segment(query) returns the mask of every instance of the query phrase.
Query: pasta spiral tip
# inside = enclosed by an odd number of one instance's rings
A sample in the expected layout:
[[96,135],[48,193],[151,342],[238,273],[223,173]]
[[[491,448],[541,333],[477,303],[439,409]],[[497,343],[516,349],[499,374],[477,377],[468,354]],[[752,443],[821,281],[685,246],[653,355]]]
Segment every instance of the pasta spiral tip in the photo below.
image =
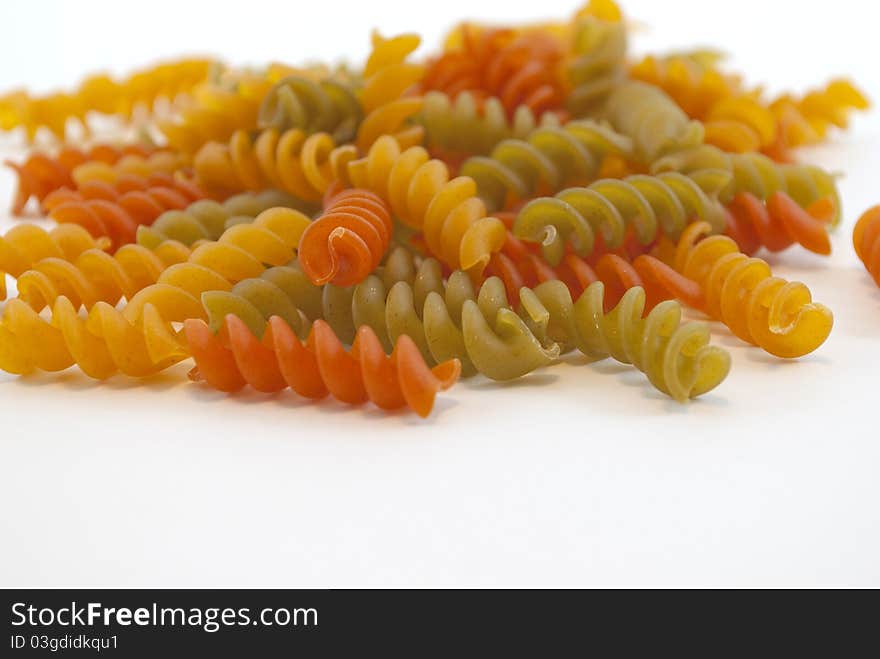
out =
[[595,281],[574,303],[564,283],[551,281],[521,292],[522,315],[533,322],[537,318],[545,328],[536,331],[568,348],[575,348],[593,359],[602,359],[610,356],[623,363],[632,364],[647,375],[653,386],[681,403],[712,390],[726,378],[730,368],[730,356],[724,349],[709,345],[709,328],[703,323],[681,323],[681,309],[677,302],[667,301],[657,305],[645,316],[645,292],[639,287],[629,288],[612,310],[605,311],[603,283]]
[[760,347],[777,357],[796,358],[816,350],[827,338],[833,326],[833,314],[823,305],[813,302],[809,289],[802,283],[790,282],[773,276],[768,264],[763,260],[746,256],[728,236],[713,236],[703,238],[711,229],[704,223],[698,222],[689,226],[676,248],[674,270],[651,256],[638,257],[647,262],[643,267],[651,271],[657,285],[669,285],[670,297],[674,297],[682,277],[700,285],[702,297],[693,304],[712,318],[720,320],[740,339]]
[[304,272],[316,284],[332,283],[338,286],[346,286],[358,283],[376,268],[388,249],[393,229],[389,207],[378,195],[363,189],[353,189],[341,192],[331,199],[322,215],[308,226],[302,236],[299,248],[299,260]]

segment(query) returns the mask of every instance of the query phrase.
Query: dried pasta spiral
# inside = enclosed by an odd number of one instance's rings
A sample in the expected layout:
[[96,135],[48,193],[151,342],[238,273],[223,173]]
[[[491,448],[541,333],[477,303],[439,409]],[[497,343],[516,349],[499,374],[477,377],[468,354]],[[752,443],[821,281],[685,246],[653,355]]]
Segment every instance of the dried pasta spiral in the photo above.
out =
[[126,175],[114,186],[96,181],[86,183],[77,190],[60,189],[54,192],[44,200],[50,217],[60,223],[71,223],[81,225],[95,237],[108,236],[114,248],[135,241],[138,227],[143,224],[150,224],[166,210],[186,208],[190,203],[204,196],[200,189],[184,180],[158,175],[145,179],[131,175]]
[[778,132],[776,117],[761,100],[759,91],[746,91],[737,77],[722,73],[715,65],[721,56],[710,52],[698,52],[659,58],[650,55],[630,68],[630,75],[636,79],[655,85],[668,94],[688,116],[703,122],[706,142],[727,151],[741,153],[767,150],[777,142]]
[[870,103],[864,94],[850,80],[838,79],[830,82],[825,87],[810,91],[800,98],[790,95],[783,95],[770,102],[769,109],[776,116],[783,143],[788,147],[796,147],[821,142],[831,127],[846,128],[849,123],[849,116],[853,110],[865,110],[870,107]]
[[[744,255],[733,240],[725,235],[703,238],[711,229],[706,223],[698,222],[689,226],[676,247],[674,258],[674,270],[652,256],[639,256],[642,267],[650,271],[655,283],[668,286],[668,297],[684,297],[677,291],[683,279],[700,285],[701,297],[687,301],[713,318],[722,321],[740,339],[758,346],[777,357],[794,358],[808,354],[820,346],[828,336],[834,323],[831,311],[823,305],[813,302],[809,289],[803,283],[791,282],[773,276],[769,266],[765,261]],[[691,288],[683,294],[690,295]]]
[[430,158],[426,150],[421,147],[411,147],[402,151],[394,137],[382,136],[363,158],[348,163],[348,177],[354,186],[372,191],[388,202],[395,216],[404,224],[422,230],[426,245],[433,254],[451,268],[471,271],[478,275],[489,259],[502,246],[506,230],[498,219],[487,216],[485,205],[477,195],[476,182],[468,176],[461,176],[450,180],[448,168],[442,161]]
[[772,252],[781,251],[796,243],[817,254],[828,255],[832,251],[827,227],[834,210],[830,199],[825,198],[817,202],[806,211],[784,192],[773,192],[764,203],[749,192],[738,193],[727,207],[728,212],[726,233],[733,238],[742,251],[747,254],[754,254],[761,246]]
[[7,301],[0,327],[0,370],[16,374],[26,374],[36,370],[55,372],[77,365],[87,376],[103,380],[119,372],[134,377],[146,377],[161,371],[189,356],[184,341],[173,325],[198,316],[201,310],[195,299],[176,288],[155,286],[143,290],[137,304],[131,303],[121,311],[104,302],[97,303],[86,317],[82,317],[68,299],[62,296],[54,304],[49,322],[20,299]]
[[519,106],[524,106],[537,114],[561,109],[567,91],[561,63],[565,53],[564,42],[551,32],[539,29],[518,30],[465,25],[459,31],[460,40],[457,47],[445,51],[430,63],[423,82],[423,89],[441,91],[453,98],[463,92],[473,92],[480,100],[490,97],[498,98],[510,118]]
[[489,157],[476,156],[464,161],[460,174],[472,177],[476,182],[480,196],[492,212],[509,206],[509,201],[529,199],[540,189],[552,194],[569,185],[584,184],[596,178],[606,156],[610,154],[626,157],[631,153],[631,141],[607,127],[587,120],[571,121],[561,127],[540,127],[521,140],[504,140],[495,147]]
[[[644,245],[651,243],[660,232],[676,238],[694,217],[707,221],[716,233],[723,230],[725,218],[722,208],[713,194],[708,194],[687,176],[671,172],[655,176],[636,175],[622,179],[603,179],[585,187],[567,189],[553,197],[540,198],[530,202],[519,212],[513,225],[513,233],[517,238],[540,244],[545,257],[554,266],[564,257],[566,243],[580,256],[586,256],[593,252],[596,234],[600,234],[605,245],[612,249],[622,245],[629,226],[633,227],[639,242]],[[725,173],[719,172],[719,181],[726,183]]]
[[388,262],[382,276],[372,275],[355,287],[311,286],[298,268],[284,266],[267,270],[261,277],[240,282],[229,292],[206,292],[201,296],[213,330],[219,330],[222,320],[231,314],[242,320],[256,336],[261,336],[270,317],[280,317],[302,337],[312,321],[323,319],[343,342],[351,342],[360,327],[369,326],[387,351],[403,336],[410,336],[429,365],[455,359],[461,363],[463,376],[479,372],[493,380],[507,380],[520,377],[549,362],[559,353],[555,346],[542,346],[509,307],[503,284],[498,278],[490,278],[476,292],[468,276],[463,271],[454,271],[445,283],[439,262],[428,258],[416,267],[398,250],[395,256],[396,264]]
[[336,143],[345,143],[353,140],[363,116],[363,112],[353,90],[343,82],[327,79],[316,82],[302,76],[290,76],[276,83],[263,100],[258,117],[258,126],[262,129],[273,128],[281,132],[296,127],[307,134],[328,133]]
[[250,223],[236,224],[225,230],[218,240],[203,243],[193,250],[186,261],[166,268],[158,278],[157,285],[176,288],[195,298],[208,290],[228,290],[239,281],[262,274],[266,267],[286,264],[296,257],[296,251],[303,233],[312,220],[298,211],[281,207],[264,210]]
[[290,261],[309,218],[291,209],[271,209],[261,214],[251,225],[234,225],[216,242],[205,244],[192,251],[187,261],[167,267],[156,282],[134,294],[121,311],[100,300],[83,319],[68,298],[62,296],[55,300],[50,318],[44,318],[23,300],[15,299],[7,301],[0,327],[0,370],[20,374],[35,370],[58,371],[76,364],[89,376],[102,380],[118,372],[139,378],[160,371],[188,356],[185,343],[172,324],[206,316],[199,297],[205,290],[228,290],[238,281],[260,275],[268,265],[279,265]]
[[15,215],[21,214],[30,199],[34,198],[41,203],[49,193],[63,187],[71,187],[75,185],[73,171],[83,163],[98,162],[112,165],[125,156],[146,157],[154,153],[154,149],[141,145],[134,145],[123,147],[102,144],[97,145],[86,151],[73,146],[65,146],[54,156],[39,152],[31,155],[21,164],[7,160],[3,163],[13,169],[17,177],[17,186],[11,211]]
[[653,287],[653,280],[632,263],[634,258],[648,252],[649,248],[630,239],[629,243],[615,251],[606,251],[600,255],[592,254],[589,260],[568,252],[557,265],[551,265],[539,255],[532,252],[526,244],[509,235],[504,252],[494,255],[486,274],[499,277],[503,282],[509,298],[518,304],[520,290],[524,287],[532,288],[547,281],[561,281],[568,289],[573,299],[579,297],[590,284],[600,280],[605,286],[605,300],[607,309],[616,304],[626,290],[638,286],[645,289],[648,301],[648,310],[664,299],[665,290],[661,291]]
[[185,154],[194,154],[205,144],[211,141],[226,141],[238,130],[252,130],[256,128],[260,105],[273,83],[267,76],[234,76],[228,84],[223,81],[212,81],[196,90],[191,101],[180,110],[175,117],[159,122],[159,127],[170,148]]
[[360,404],[369,400],[385,410],[406,406],[425,418],[432,410],[436,393],[452,386],[458,378],[460,366],[454,359],[429,369],[410,338],[403,336],[398,340],[390,357],[386,356],[382,346],[368,327],[360,328],[351,350],[347,351],[330,328],[320,320],[315,323],[306,342],[301,342],[286,323],[278,317],[271,318],[267,330],[260,341],[235,315],[226,318],[222,337],[215,336],[200,320],[187,320],[184,325],[187,339],[197,365],[191,375],[194,380],[203,380],[216,389],[234,391],[248,384],[260,391],[273,392],[289,387],[303,397],[319,399],[329,394],[345,403]]
[[36,311],[52,306],[62,296],[68,299],[73,306],[91,309],[100,301],[116,305],[122,298],[130,299],[140,290],[156,282],[168,266],[186,261],[190,255],[190,250],[180,243],[169,241],[152,250],[136,244],[125,244],[113,254],[94,248],[85,250],[74,259],[47,257],[33,264],[30,269],[20,275],[17,282],[18,297]]
[[627,35],[625,23],[621,20],[603,20],[594,16],[587,16],[576,20],[574,29],[572,51],[567,67],[569,79],[573,88],[565,103],[572,116],[583,117],[597,111],[613,91],[625,78],[625,61],[627,50]]
[[667,56],[648,55],[631,66],[628,72],[630,77],[662,89],[675,101],[688,116],[698,119],[705,119],[713,107],[723,100],[741,93],[743,89],[739,79],[723,73],[716,65],[721,58],[720,54],[710,51],[697,51],[688,53],[679,53]]
[[[376,316],[370,309],[376,296],[369,292],[378,284],[383,292],[398,282],[414,283],[419,278],[434,284],[433,274],[442,282],[440,273],[429,267],[430,259],[418,266],[415,257],[405,248],[397,247],[390,252],[383,266],[377,269],[368,279],[353,287],[341,287],[312,284],[297,262],[269,268],[259,276],[242,280],[228,290],[209,290],[202,293],[202,300],[211,330],[218,332],[226,315],[232,314],[244,320],[254,334],[261,336],[269,317],[279,316],[292,326],[300,338],[305,338],[310,324],[319,318],[327,321],[342,341],[351,344],[362,319]],[[378,323],[368,322],[389,352],[393,347],[386,332]]]
[[101,181],[112,185],[118,183],[120,179],[126,175],[132,175],[145,178],[158,174],[174,175],[177,171],[184,171],[189,167],[190,159],[184,155],[165,150],[160,150],[145,156],[137,154],[128,154],[121,157],[114,163],[109,163],[98,161],[86,162],[75,167],[72,172],[72,178],[75,185],[80,186],[93,181]]
[[228,143],[210,142],[200,149],[194,160],[196,179],[208,190],[221,195],[246,191],[258,192],[270,188],[283,190],[307,202],[319,202],[334,179],[338,178],[346,162],[355,156],[354,147],[338,147],[327,132],[308,135],[298,128],[281,133],[273,127],[260,132],[253,138],[243,131],[236,132]]
[[429,91],[424,96],[423,112],[416,118],[424,127],[426,144],[434,151],[486,155],[498,144],[506,139],[525,139],[538,127],[553,127],[559,125],[558,115],[548,112],[538,116],[526,106],[518,106],[509,120],[500,100],[494,97],[488,98],[480,103],[471,92],[461,92],[454,99],[443,92]]
[[372,49],[363,71],[364,85],[360,92],[360,100],[365,116],[358,130],[356,144],[360,151],[366,151],[382,135],[393,135],[403,148],[423,142],[424,127],[410,122],[422,111],[423,103],[421,97],[408,95],[409,91],[423,78],[425,66],[407,61],[408,56],[419,47],[420,39],[416,34],[406,34],[385,38],[375,31],[372,36]]
[[12,228],[0,237],[0,300],[6,300],[6,274],[16,278],[31,268],[36,263],[47,258],[63,259],[70,262],[86,251],[92,249],[102,250],[109,246],[109,241],[105,238],[94,239],[85,229],[77,225],[63,224],[55,227],[50,230],[46,230],[33,224],[21,224]]
[[604,111],[606,116],[617,130],[633,139],[635,150],[645,162],[651,163],[664,154],[703,144],[704,130],[701,124],[690,119],[663,90],[638,81],[630,81],[617,86],[608,98]]
[[273,207],[287,207],[306,212],[312,211],[309,206],[297,198],[278,190],[269,190],[259,193],[242,193],[229,198],[221,203],[207,199],[195,201],[184,209],[167,211],[158,217],[151,226],[139,226],[137,232],[137,243],[149,248],[155,248],[169,240],[177,241],[187,246],[192,246],[202,241],[217,240],[226,229],[236,224],[250,222],[263,211]]
[[105,74],[98,74],[87,78],[74,92],[58,92],[39,97],[20,94],[8,100],[7,117],[2,126],[6,130],[20,126],[24,127],[27,137],[32,141],[41,128],[45,128],[59,140],[65,140],[69,120],[75,120],[85,128],[87,115],[92,112],[129,118],[137,107],[142,107],[150,110],[159,98],[172,100],[178,95],[189,91],[208,77],[216,62],[204,59],[182,59],[177,61],[161,63],[153,67],[136,72],[124,79],[118,81]]
[[858,256],[879,287],[880,285],[880,206],[875,206],[863,213],[857,222],[853,234],[853,243]]
[[361,281],[378,266],[389,246],[393,227],[389,208],[382,198],[368,190],[352,189],[340,192],[329,199],[325,207],[324,213],[305,229],[299,245],[299,260],[303,270],[312,282],[318,284],[331,283],[341,286],[353,285]]
[[741,94],[721,100],[711,108],[704,122],[705,142],[718,147],[725,151],[739,153],[762,151],[771,147],[777,140],[778,129],[776,120],[771,111],[751,95]]
[[699,182],[706,180],[711,185],[716,185],[712,176],[705,176],[704,170],[727,170],[732,176],[718,194],[720,200],[728,205],[739,192],[748,192],[764,202],[775,192],[784,192],[803,208],[807,208],[823,199],[829,199],[833,207],[830,223],[833,228],[840,222],[842,212],[839,192],[833,175],[816,166],[799,164],[781,164],[760,153],[737,154],[725,152],[711,145],[703,145],[665,156],[653,163],[652,172],[676,171],[690,175]]
[[721,348],[709,345],[709,328],[703,323],[681,323],[681,308],[677,302],[666,301],[656,306],[645,316],[645,292],[639,287],[629,289],[612,310],[605,312],[604,287],[601,282],[592,283],[574,303],[568,289],[561,281],[549,281],[535,288],[521,291],[521,313],[538,334],[558,343],[569,349],[574,348],[594,359],[603,359],[609,356],[625,364],[631,364],[646,374],[652,385],[681,403],[712,390],[726,378],[730,368],[730,355]]
[[[194,254],[183,244],[175,240],[163,240],[152,246],[124,245],[112,255],[95,248],[85,250],[74,259],[44,258],[32,264],[30,269],[20,274],[18,280],[19,297],[37,311],[52,304],[63,295],[76,307],[83,306],[90,308],[101,301],[114,304],[124,297],[130,301],[137,292],[157,282],[167,284],[185,280],[189,275],[194,282],[205,279],[205,270],[199,266],[210,265],[217,252],[229,251],[230,246],[253,246],[247,255],[233,248],[229,257],[230,269],[225,271],[220,263],[219,272],[235,273],[235,267],[251,267],[248,273],[259,272],[258,267],[247,256],[278,259],[277,252],[281,250],[285,258],[292,257],[292,252],[281,249],[271,236],[294,235],[289,240],[295,243],[297,233],[307,220],[298,214],[287,214],[280,209],[266,214],[257,222],[251,217],[250,228],[231,231],[221,243],[222,247],[210,247]],[[238,200],[238,207],[254,209],[254,204],[264,205],[274,199],[265,193],[258,198]],[[162,277],[169,266],[188,261],[188,266]],[[184,286],[190,288],[196,284],[186,282]],[[229,227],[239,225],[233,221]]]

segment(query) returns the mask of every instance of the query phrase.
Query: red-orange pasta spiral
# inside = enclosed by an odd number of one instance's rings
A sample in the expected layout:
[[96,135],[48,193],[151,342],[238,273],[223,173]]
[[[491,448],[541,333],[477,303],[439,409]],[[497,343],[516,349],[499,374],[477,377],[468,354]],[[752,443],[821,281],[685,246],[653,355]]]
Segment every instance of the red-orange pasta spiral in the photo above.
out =
[[359,327],[352,349],[348,352],[328,324],[320,320],[315,322],[305,343],[301,342],[289,325],[278,316],[271,317],[261,341],[237,316],[228,315],[219,335],[214,335],[204,321],[195,319],[184,321],[184,332],[196,366],[189,376],[194,380],[203,380],[213,388],[229,392],[235,391],[248,384],[261,392],[276,392],[289,387],[301,396],[319,400],[329,394],[343,402],[357,405],[369,400],[382,409],[395,409],[407,406],[424,418],[432,410],[436,393],[452,386],[460,375],[460,362],[455,358],[432,368],[428,367],[415,343],[406,334],[399,338],[390,357],[386,356],[380,341],[368,326]]
[[853,236],[853,243],[857,254],[876,283],[880,287],[880,205],[871,208],[861,215],[854,229]]
[[827,255],[832,251],[827,227],[834,213],[832,200],[825,198],[804,209],[787,194],[780,192],[772,193],[764,203],[748,191],[737,194],[728,206],[726,234],[735,240],[742,252],[751,255],[763,247],[772,252],[777,252],[797,243],[816,254]]
[[559,111],[566,98],[565,78],[561,73],[560,65],[565,53],[564,45],[558,38],[546,32],[528,31],[521,33],[506,29],[482,29],[464,25],[462,29],[462,49],[446,52],[432,62],[426,74],[423,89],[441,91],[453,98],[465,90],[473,93],[479,101],[491,97],[497,97],[511,118],[519,106],[526,106],[537,115],[547,111]]
[[138,226],[151,224],[159,215],[168,210],[185,208],[191,203],[206,196],[196,185],[185,180],[164,174],[154,174],[146,178],[133,175],[121,175],[114,185],[99,181],[88,181],[75,190],[63,188],[52,193],[43,201],[50,217],[60,223],[70,222],[84,227],[94,237],[105,236],[110,238],[113,248],[135,241]]
[[601,235],[596,236],[594,249],[590,255],[585,258],[579,257],[569,249],[558,266],[552,266],[542,257],[540,246],[517,238],[512,234],[511,230],[518,211],[500,211],[494,215],[502,221],[508,230],[503,247],[497,257],[491,260],[486,272],[486,276],[498,276],[504,282],[509,297],[514,300],[518,300],[518,291],[523,285],[532,288],[545,281],[558,279],[565,282],[575,300],[588,285],[597,280],[592,269],[605,254],[615,254],[630,262],[639,255],[648,253],[654,245],[642,245],[633,230],[627,232],[620,247],[611,251],[606,245]]
[[141,145],[131,145],[123,147],[106,145],[97,145],[86,151],[73,147],[65,147],[55,156],[35,152],[20,164],[8,160],[4,163],[15,171],[18,178],[17,189],[12,205],[11,212],[15,215],[21,214],[30,199],[35,197],[40,203],[53,191],[66,186],[75,186],[72,174],[74,168],[86,162],[102,162],[112,165],[125,156],[130,155],[145,157],[156,151],[156,149]]
[[343,191],[331,197],[325,206],[325,213],[309,225],[301,237],[299,248],[299,262],[304,272],[314,284],[331,283],[338,286],[349,286],[359,283],[375,270],[388,248],[393,228],[389,206],[377,195],[367,190],[355,188]]
[[546,281],[559,280],[566,285],[574,299],[578,298],[590,284],[600,280],[605,286],[605,307],[607,312],[615,306],[628,289],[639,286],[645,289],[647,300],[645,312],[649,312],[659,302],[672,297],[665,287],[656,285],[652,271],[643,269],[637,257],[647,252],[648,248],[631,239],[620,249],[609,251],[603,248],[586,259],[568,252],[557,266],[551,266],[528,244],[510,236],[503,251],[494,255],[486,274],[492,276],[498,276],[504,284],[509,298],[516,302],[521,287],[533,288]]

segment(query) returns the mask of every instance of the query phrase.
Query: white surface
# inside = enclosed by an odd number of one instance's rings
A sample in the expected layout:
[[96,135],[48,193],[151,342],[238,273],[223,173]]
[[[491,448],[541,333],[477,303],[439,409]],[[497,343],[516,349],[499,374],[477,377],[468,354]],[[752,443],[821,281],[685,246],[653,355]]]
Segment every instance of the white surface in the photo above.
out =
[[[144,383],[121,378],[98,384],[73,372],[20,378],[0,375],[0,585],[355,586],[880,585],[878,402],[880,294],[853,256],[849,235],[857,213],[880,199],[880,123],[873,113],[811,157],[842,172],[847,221],[834,239],[835,256],[823,260],[795,248],[771,259],[778,274],[803,281],[835,311],[835,330],[819,352],[796,362],[781,362],[743,345],[717,326],[715,336],[733,355],[733,371],[721,389],[682,407],[658,394],[632,369],[613,363],[554,366],[506,387],[472,380],[441,396],[430,420],[329,403],[311,405],[290,394],[268,397],[251,392],[229,398],[186,383],[184,365]],[[214,12],[177,2],[131,19],[131,7],[84,1],[71,3],[15,3],[6,8],[3,54],[0,88],[30,82],[40,89],[67,83],[92,68],[109,64],[121,71],[178,50],[218,52],[233,62],[364,55],[370,28],[420,30],[435,45],[441,30],[471,12],[471,2],[405,3],[309,3],[310,17],[298,15],[294,5],[251,1]],[[624,8],[642,24],[635,49],[680,48],[709,43],[736,54],[732,64],[747,71],[749,80],[798,89],[840,73],[850,73],[878,100],[880,75],[870,51],[878,21],[868,3],[840,0],[829,18],[826,3],[741,2],[730,4],[632,1]],[[529,3],[480,3],[482,18],[538,17]],[[573,3],[532,3],[548,15],[569,15]],[[10,198],[11,175],[0,173],[0,200]]]

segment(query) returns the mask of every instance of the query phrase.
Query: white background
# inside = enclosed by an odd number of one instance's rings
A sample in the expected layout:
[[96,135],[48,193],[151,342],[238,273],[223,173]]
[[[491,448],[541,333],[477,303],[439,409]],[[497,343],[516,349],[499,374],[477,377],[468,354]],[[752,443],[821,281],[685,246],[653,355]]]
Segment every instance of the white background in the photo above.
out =
[[[849,234],[859,211],[880,200],[880,123],[873,113],[808,157],[840,172],[847,215],[828,260],[794,249],[770,258],[778,274],[805,281],[835,313],[835,330],[819,352],[796,362],[781,362],[736,341],[719,326],[713,334],[733,354],[733,373],[717,391],[683,407],[656,393],[637,371],[614,363],[558,365],[503,387],[476,378],[441,396],[431,419],[299,400],[291,393],[269,397],[251,392],[229,398],[186,383],[184,365],[143,383],[119,377],[99,385],[73,372],[17,378],[0,374],[0,585],[281,586],[687,586],[880,585],[880,447],[878,443],[880,295],[852,253]],[[124,72],[153,58],[186,52],[215,53],[234,63],[364,57],[370,29],[420,31],[432,49],[447,26],[467,16],[495,20],[567,16],[576,6],[565,2],[332,2],[154,2],[144,5],[83,1],[6,3],[0,53],[0,89],[27,84],[40,91],[69,84],[95,68]],[[624,8],[636,22],[635,51],[713,45],[733,54],[730,63],[772,90],[799,89],[848,72],[876,99],[880,97],[880,71],[875,62],[877,11],[861,1],[708,3],[629,1]],[[19,141],[8,136],[0,142],[3,156],[22,157]],[[11,197],[12,175],[0,172],[0,200]]]

